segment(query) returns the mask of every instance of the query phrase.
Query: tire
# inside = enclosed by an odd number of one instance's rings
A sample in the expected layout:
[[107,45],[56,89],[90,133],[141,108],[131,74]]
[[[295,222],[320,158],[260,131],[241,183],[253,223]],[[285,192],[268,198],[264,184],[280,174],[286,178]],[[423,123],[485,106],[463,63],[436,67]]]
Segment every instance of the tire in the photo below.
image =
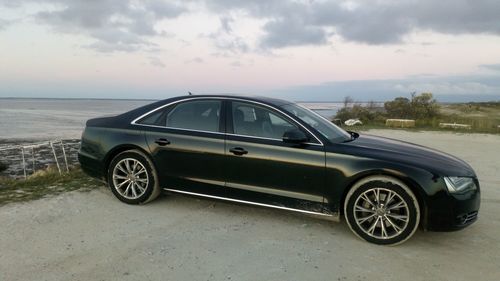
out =
[[108,170],[108,185],[115,196],[121,201],[128,204],[145,204],[157,198],[160,193],[158,178],[157,173],[153,164],[149,158],[142,152],[138,150],[129,150],[120,153],[111,160]]
[[371,176],[359,181],[351,188],[346,197],[344,207],[344,213],[347,223],[352,231],[360,238],[371,243],[382,245],[395,245],[403,243],[407,240],[414,234],[418,227],[420,219],[420,210],[418,202],[414,194],[405,184],[398,180],[387,176]]

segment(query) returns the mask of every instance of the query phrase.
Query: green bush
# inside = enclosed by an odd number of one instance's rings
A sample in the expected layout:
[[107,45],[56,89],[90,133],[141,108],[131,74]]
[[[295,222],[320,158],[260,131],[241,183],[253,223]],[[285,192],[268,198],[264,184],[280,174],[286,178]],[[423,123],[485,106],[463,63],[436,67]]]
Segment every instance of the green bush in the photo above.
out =
[[389,118],[407,119],[411,118],[410,114],[411,110],[411,103],[409,99],[407,98],[402,97],[398,97],[393,100],[394,101],[389,101],[384,103],[384,107]]
[[439,116],[439,106],[431,93],[423,93],[419,95],[413,93],[410,99],[402,97],[398,97],[392,101],[385,102],[384,105],[388,118],[415,119],[432,119]]

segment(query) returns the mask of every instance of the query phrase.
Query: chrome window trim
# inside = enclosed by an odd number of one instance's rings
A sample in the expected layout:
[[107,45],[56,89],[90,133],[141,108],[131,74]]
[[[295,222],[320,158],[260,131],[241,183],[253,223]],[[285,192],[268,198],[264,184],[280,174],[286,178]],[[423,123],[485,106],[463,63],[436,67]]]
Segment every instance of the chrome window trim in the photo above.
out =
[[[152,127],[156,128],[165,129],[178,130],[190,132],[194,132],[209,133],[219,135],[223,135],[234,136],[250,138],[259,139],[260,139],[283,142],[283,140],[282,139],[278,139],[261,137],[247,135],[243,135],[226,133],[207,131],[199,130],[187,129],[171,127],[152,125],[144,124],[135,124],[133,125],[140,126]],[[311,143],[308,142],[303,144],[317,146],[322,146],[321,144],[315,143]]]
[[194,132],[208,133],[220,135],[226,135],[226,133],[211,131],[197,130],[193,129],[189,129],[173,127],[161,126],[145,124],[133,124],[131,125],[142,126],[151,127],[165,129],[179,130],[183,131]]
[[[275,141],[283,142],[283,140],[281,139],[270,138],[254,136],[247,135],[235,134],[230,133],[226,133],[225,135],[232,136],[244,137],[249,138],[259,139]],[[302,144],[317,146],[323,146],[322,144],[306,142]],[[229,141],[233,141],[235,140],[231,140]]]
[[174,101],[170,103],[163,105],[148,112],[143,114],[135,119],[130,123],[131,125],[153,127],[159,128],[181,130],[185,131],[198,132],[219,134],[237,136],[247,137],[251,138],[262,139],[274,140],[283,141],[280,139],[268,138],[253,136],[233,134],[217,132],[189,129],[153,125],[141,124],[135,123],[146,116],[164,108],[181,102],[200,99],[206,99],[229,100],[233,100],[251,103],[257,104],[274,110],[289,118],[294,123],[299,126],[305,130],[316,139],[319,143],[315,143],[309,142],[304,144],[313,145],[324,146],[323,142],[313,133],[307,128],[303,125],[296,121],[295,118],[275,107],[267,104],[256,101],[244,99],[244,98],[217,97],[216,97],[194,97],[190,98],[186,98]]

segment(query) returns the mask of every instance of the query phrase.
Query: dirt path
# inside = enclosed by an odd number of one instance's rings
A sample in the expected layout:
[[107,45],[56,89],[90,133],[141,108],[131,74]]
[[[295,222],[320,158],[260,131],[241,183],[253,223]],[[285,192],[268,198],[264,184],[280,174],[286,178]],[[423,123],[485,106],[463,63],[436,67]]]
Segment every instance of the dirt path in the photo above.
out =
[[147,206],[128,206],[115,199],[109,191],[101,189],[86,193],[72,192],[56,197],[25,203],[16,203],[0,207],[0,280],[406,280],[500,280],[499,258],[500,252],[500,136],[482,135],[462,135],[447,133],[423,133],[377,130],[369,133],[402,139],[437,148],[461,157],[470,163],[479,174],[482,185],[482,204],[479,221],[463,231],[447,233],[424,233],[420,231],[408,242],[396,247],[375,246],[361,241],[352,235],[344,223],[337,224],[283,211],[177,196],[165,196]]

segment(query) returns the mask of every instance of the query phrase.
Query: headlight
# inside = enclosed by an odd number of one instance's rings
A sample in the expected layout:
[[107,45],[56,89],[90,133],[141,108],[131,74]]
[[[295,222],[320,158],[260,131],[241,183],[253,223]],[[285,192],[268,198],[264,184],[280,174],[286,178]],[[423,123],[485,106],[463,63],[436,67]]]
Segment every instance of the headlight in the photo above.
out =
[[444,177],[445,182],[448,190],[451,193],[462,193],[467,191],[476,190],[476,185],[473,179],[474,178],[466,177]]

